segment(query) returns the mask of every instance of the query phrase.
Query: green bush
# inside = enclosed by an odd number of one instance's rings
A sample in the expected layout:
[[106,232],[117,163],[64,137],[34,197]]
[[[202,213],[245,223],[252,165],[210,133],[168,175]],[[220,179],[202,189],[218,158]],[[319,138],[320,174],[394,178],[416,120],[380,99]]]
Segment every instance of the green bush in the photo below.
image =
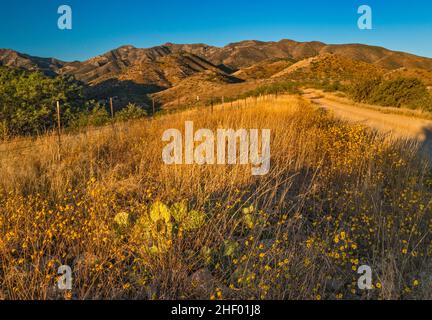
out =
[[61,105],[61,110],[62,124],[67,126],[73,119],[75,114],[80,111],[82,104],[82,87],[71,77],[61,76],[54,78],[50,78],[38,72],[30,72],[12,69],[5,67],[0,67],[0,122],[7,124],[7,128],[1,129],[6,131],[11,135],[16,135],[39,134],[56,127],[56,101],[60,101]]
[[142,108],[133,103],[129,103],[127,106],[116,114],[116,119],[123,121],[139,119],[144,117],[147,116],[147,112]]
[[349,92],[351,97],[356,101],[386,106],[399,107],[397,108],[404,107],[413,109],[432,110],[432,97],[428,91],[424,83],[415,78],[400,78],[389,80],[379,79],[369,79],[357,82],[352,85]]
[[[72,126],[76,128],[81,128],[89,126],[101,126],[106,124],[110,121],[110,117],[106,109],[98,103],[90,102],[87,107],[87,111],[84,111],[78,114],[78,115],[74,121]],[[91,107],[92,103],[94,105]]]
[[340,81],[331,81],[333,82],[325,83],[322,86],[323,91],[326,92],[331,92],[342,91],[345,89],[344,86],[345,85],[342,85]]
[[357,102],[366,102],[370,101],[370,98],[378,86],[380,86],[382,79],[378,78],[374,78],[376,79],[368,79],[360,81],[355,82],[350,88],[349,90],[349,94],[352,99]]

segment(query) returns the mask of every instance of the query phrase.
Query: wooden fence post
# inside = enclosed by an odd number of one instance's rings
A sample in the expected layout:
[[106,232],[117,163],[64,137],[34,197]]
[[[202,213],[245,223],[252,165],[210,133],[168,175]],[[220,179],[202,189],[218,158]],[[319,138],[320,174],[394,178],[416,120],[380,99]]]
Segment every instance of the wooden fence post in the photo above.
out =
[[7,134],[8,134],[6,119],[4,119],[3,122],[3,129],[2,127],[3,133],[3,139],[5,143],[7,140]]
[[3,122],[2,129],[3,139],[5,143],[7,139],[7,137],[8,131],[6,119],[6,107],[7,106],[3,105],[3,117],[4,117],[2,122]]
[[[115,125],[115,114],[113,102],[113,98],[111,96],[110,98],[110,102],[111,118],[112,118],[111,121],[111,126],[114,134],[116,134]],[[116,137],[118,136],[116,135],[115,135]]]
[[113,103],[113,99],[114,98],[110,97],[110,103],[111,117],[114,118],[114,112]]
[[60,107],[60,103],[61,102],[57,101],[56,109],[57,113],[57,128],[58,146],[58,159],[60,162],[61,158],[61,122]]

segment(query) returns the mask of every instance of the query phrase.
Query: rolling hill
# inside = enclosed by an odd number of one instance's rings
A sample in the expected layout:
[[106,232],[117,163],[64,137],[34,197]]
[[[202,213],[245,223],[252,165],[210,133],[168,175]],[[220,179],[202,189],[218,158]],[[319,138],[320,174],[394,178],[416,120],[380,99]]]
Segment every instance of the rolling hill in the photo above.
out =
[[78,79],[88,83],[100,82],[108,78],[118,76],[130,68],[137,70],[140,65],[147,68],[150,64],[155,63],[168,56],[187,56],[193,60],[192,64],[202,64],[199,68],[209,69],[209,64],[226,73],[232,73],[240,69],[249,67],[267,60],[290,59],[294,61],[298,61],[328,53],[335,54],[347,58],[372,64],[387,69],[392,70],[404,67],[432,70],[432,59],[407,53],[393,51],[380,47],[357,44],[329,45],[319,42],[298,42],[291,40],[282,40],[278,42],[266,42],[251,40],[230,44],[224,47],[216,47],[203,44],[176,44],[168,43],[155,47],[142,49],[131,46],[124,46],[82,62],[77,61],[68,63],[52,58],[40,58],[19,53],[12,50],[0,49],[0,65],[23,68],[30,70],[38,70],[61,74],[73,74]]
[[274,79],[309,80],[322,80],[345,81],[349,81],[366,77],[377,76],[383,76],[388,70],[379,66],[361,61],[357,61],[337,54],[325,53],[314,57],[305,59],[291,65],[271,77]]
[[[267,42],[251,40],[228,44],[224,47],[217,47],[204,44],[177,44],[167,43],[163,45],[144,49],[126,45],[85,61],[64,62],[53,58],[39,58],[7,49],[0,49],[0,65],[34,71],[39,71],[49,76],[62,75],[71,75],[85,84],[90,98],[100,99],[109,96],[118,96],[125,101],[131,96],[135,102],[148,103],[148,94],[162,93],[158,96],[170,97],[173,93],[177,93],[186,88],[191,95],[202,94],[210,96],[222,86],[246,81],[248,88],[254,87],[262,81],[276,81],[280,79],[292,79],[297,80],[307,78],[322,79],[326,77],[340,81],[348,80],[354,77],[362,77],[372,74],[407,75],[421,78],[431,85],[432,59],[407,53],[393,51],[380,47],[357,44],[341,44],[333,45],[315,41],[309,42],[299,42],[284,39],[278,42]],[[169,89],[170,94],[161,94]],[[163,103],[174,102],[162,99]]]
[[59,73],[61,68],[65,65],[65,62],[52,58],[44,58],[36,57],[20,53],[13,50],[7,49],[0,49],[0,66],[3,66],[15,68],[19,68],[31,71],[38,71],[42,72],[47,75],[53,76]]

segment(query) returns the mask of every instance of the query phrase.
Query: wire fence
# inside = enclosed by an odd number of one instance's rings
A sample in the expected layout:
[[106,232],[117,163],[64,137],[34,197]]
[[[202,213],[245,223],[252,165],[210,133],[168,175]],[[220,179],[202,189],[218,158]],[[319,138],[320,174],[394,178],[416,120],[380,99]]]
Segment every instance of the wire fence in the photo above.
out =
[[[110,129],[118,131],[120,127],[115,125],[113,108],[111,107],[111,111],[112,121],[106,125],[95,127],[86,127],[73,130],[62,130],[61,126],[60,111],[60,107],[58,104],[57,109],[57,117],[58,124],[56,128],[44,134],[33,137],[19,137],[0,142],[0,159],[13,159],[18,158],[23,155],[26,151],[35,150],[42,146],[55,145],[58,149],[59,157],[62,142],[66,135],[68,138],[82,134],[88,135],[98,132],[105,132]],[[204,109],[213,111],[218,108],[241,109],[257,105],[259,101],[277,100],[279,96],[275,94],[273,95],[262,95],[258,97],[250,97],[236,100],[221,98],[212,99],[209,105],[205,104],[189,108],[177,108],[168,112],[162,113],[160,115],[182,112],[186,110],[199,112]],[[153,121],[156,114],[154,108],[152,116],[146,119],[139,119],[142,121]]]

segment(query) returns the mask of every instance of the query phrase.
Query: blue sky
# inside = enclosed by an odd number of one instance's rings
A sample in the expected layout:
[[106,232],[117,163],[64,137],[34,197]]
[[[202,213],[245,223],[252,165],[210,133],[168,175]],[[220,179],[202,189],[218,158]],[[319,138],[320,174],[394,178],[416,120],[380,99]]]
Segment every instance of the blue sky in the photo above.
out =
[[[328,43],[363,43],[383,46],[391,49],[409,52],[424,56],[432,57],[432,0],[294,0],[228,0],[124,0],[120,1],[80,0],[0,0],[0,48],[9,48],[33,55],[58,58],[69,61],[74,60],[83,60],[123,45],[131,44],[137,47],[148,47],[168,42],[179,43],[206,43],[212,45],[222,46],[232,42],[249,39],[266,40],[278,40],[285,38],[301,41],[319,40]],[[71,5],[73,12],[73,30],[62,31],[57,28],[57,8],[64,4]],[[373,30],[359,30],[357,26],[357,8],[364,4],[371,6],[373,11]]]

